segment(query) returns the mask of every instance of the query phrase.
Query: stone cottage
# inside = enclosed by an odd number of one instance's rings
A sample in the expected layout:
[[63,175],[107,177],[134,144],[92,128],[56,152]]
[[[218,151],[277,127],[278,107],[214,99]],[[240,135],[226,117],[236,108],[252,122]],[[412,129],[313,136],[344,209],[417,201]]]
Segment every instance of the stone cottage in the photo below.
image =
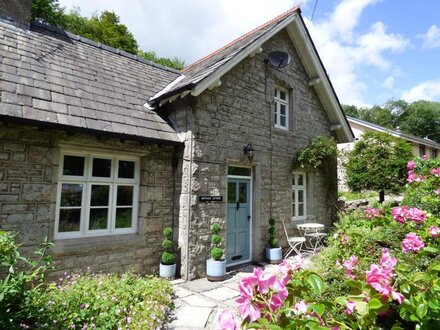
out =
[[[282,218],[291,230],[309,214],[314,214],[320,222],[330,226],[335,217],[335,201],[337,197],[337,164],[323,172],[293,168],[296,153],[318,135],[333,136],[340,142],[350,142],[353,137],[336,95],[304,23],[299,8],[293,8],[179,72],[141,59],[135,56],[57,29],[29,21],[30,9],[17,11],[15,6],[2,5],[0,23],[1,92],[0,109],[0,228],[15,231],[28,253],[46,236],[56,244],[51,252],[57,269],[54,274],[90,268],[94,271],[123,271],[133,269],[144,274],[157,272],[163,228],[172,225],[178,245],[180,274],[185,280],[205,276],[205,259],[209,256],[211,223],[222,224],[228,266],[262,260],[269,217]],[[29,1],[17,2],[23,10]]]

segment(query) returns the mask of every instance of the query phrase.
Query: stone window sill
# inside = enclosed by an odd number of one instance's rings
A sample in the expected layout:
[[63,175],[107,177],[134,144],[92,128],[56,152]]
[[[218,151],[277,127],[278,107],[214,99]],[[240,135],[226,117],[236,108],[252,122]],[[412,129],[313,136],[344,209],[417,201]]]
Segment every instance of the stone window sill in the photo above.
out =
[[94,237],[90,237],[67,239],[59,239],[54,241],[54,247],[47,252],[53,257],[71,255],[81,255],[99,252],[107,252],[115,250],[120,250],[123,245],[124,248],[141,247],[146,245],[145,237],[143,237],[137,234],[126,234],[120,235]]

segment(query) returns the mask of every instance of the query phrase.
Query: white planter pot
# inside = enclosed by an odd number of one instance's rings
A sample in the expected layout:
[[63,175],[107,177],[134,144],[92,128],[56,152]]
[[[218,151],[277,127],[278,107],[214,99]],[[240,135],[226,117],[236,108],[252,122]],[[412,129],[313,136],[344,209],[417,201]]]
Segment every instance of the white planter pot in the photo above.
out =
[[176,273],[176,264],[169,265],[165,265],[161,263],[160,262],[159,275],[160,277],[165,278],[174,278]]
[[266,259],[272,264],[277,264],[281,263],[282,259],[282,249],[281,247],[275,248],[270,248],[266,247],[265,249],[266,255]]
[[225,279],[226,275],[226,260],[221,260],[217,261],[213,259],[207,259],[206,263],[206,267],[207,279],[210,281],[222,281]]

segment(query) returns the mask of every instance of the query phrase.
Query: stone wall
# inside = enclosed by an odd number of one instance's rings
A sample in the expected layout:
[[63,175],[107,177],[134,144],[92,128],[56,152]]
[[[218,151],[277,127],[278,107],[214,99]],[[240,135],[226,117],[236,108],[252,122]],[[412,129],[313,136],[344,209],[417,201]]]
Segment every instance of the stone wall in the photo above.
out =
[[[319,135],[330,136],[330,122],[313,88],[307,85],[308,77],[286,32],[283,31],[263,45],[263,53],[245,59],[221,78],[221,86],[204,92],[196,98],[189,96],[167,105],[166,110],[186,141],[183,162],[181,208],[179,219],[180,232],[179,243],[182,249],[182,274],[189,279],[205,276],[205,261],[209,254],[209,228],[213,222],[226,223],[227,170],[230,165],[253,167],[252,260],[262,260],[269,217],[283,218],[292,232],[296,224],[292,222],[291,199],[291,181],[292,165],[298,150],[307,145],[312,138]],[[330,227],[335,215],[333,203],[336,199],[336,166],[325,170],[326,176],[319,172],[308,172],[308,213],[316,216],[319,221]],[[290,111],[288,131],[275,128],[273,120],[274,92],[275,84],[290,89]],[[284,69],[274,69],[265,64],[266,55],[273,50],[287,50],[292,56],[292,63]],[[223,195],[225,200],[221,203],[197,203],[197,195]],[[243,146],[251,141],[257,154],[251,164],[243,153]],[[281,224],[278,222],[278,230],[282,243],[286,246]],[[189,264],[185,257],[188,252]]]
[[140,143],[80,134],[71,135],[63,131],[51,130],[40,130],[34,127],[11,125],[0,125],[0,229],[17,232],[17,239],[22,245],[23,252],[28,256],[46,236],[53,242],[54,234],[57,180],[61,146],[85,147],[100,151],[106,150],[123,154],[129,152],[140,155],[140,188],[138,220],[138,234],[55,240],[55,247],[48,252],[53,256],[55,269],[51,274],[54,277],[66,272],[85,270],[117,272],[132,270],[143,273],[154,273],[158,270],[163,228],[173,225],[173,218],[178,216],[172,211],[180,206],[174,202],[179,194],[179,185],[173,185],[173,168],[172,163],[174,148],[169,146],[145,145]]

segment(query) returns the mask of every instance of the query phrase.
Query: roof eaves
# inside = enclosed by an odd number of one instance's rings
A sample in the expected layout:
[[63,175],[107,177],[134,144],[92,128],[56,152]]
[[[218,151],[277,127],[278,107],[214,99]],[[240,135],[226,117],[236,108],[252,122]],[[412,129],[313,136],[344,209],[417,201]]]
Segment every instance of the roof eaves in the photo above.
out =
[[263,44],[277,33],[294,21],[298,15],[299,11],[292,11],[291,13],[296,15],[293,15],[283,21],[281,21],[276,25],[272,28],[243,46],[240,50],[235,53],[233,57],[229,58],[223,65],[219,67],[217,71],[212,72],[197,83],[192,94],[195,96],[199,95],[208,88],[215,82],[219,80],[223,75],[229,71],[236,65],[252,53]]
[[309,56],[312,61],[312,64],[322,82],[314,85],[314,88],[323,92],[330,102],[330,110],[332,110],[336,116],[339,124],[341,124],[342,128],[338,130],[337,134],[339,137],[341,143],[350,142],[354,141],[354,135],[343,111],[336,93],[313,41],[309,32],[301,15],[298,15],[300,19],[295,21],[295,23],[308,51]]

